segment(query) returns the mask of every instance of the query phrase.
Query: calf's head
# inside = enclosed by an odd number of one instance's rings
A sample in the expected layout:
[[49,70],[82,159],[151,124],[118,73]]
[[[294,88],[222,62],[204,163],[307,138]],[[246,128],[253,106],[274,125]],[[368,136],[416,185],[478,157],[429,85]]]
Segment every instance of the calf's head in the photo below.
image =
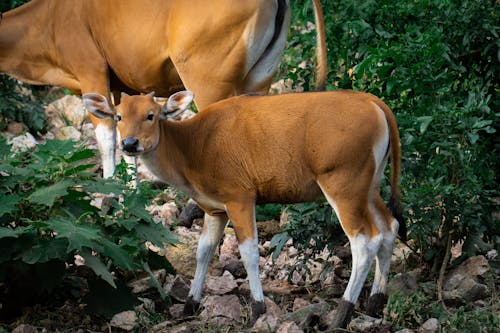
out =
[[170,96],[167,102],[162,106],[154,101],[154,93],[143,95],[138,95],[130,96],[122,93],[121,102],[114,110],[110,105],[105,97],[99,94],[87,94],[83,95],[83,101],[87,110],[97,117],[103,119],[114,119],[120,140],[120,148],[126,155],[137,155],[155,149],[159,142],[160,136],[160,122],[168,118],[173,118],[187,109],[195,96],[189,91],[181,91]]

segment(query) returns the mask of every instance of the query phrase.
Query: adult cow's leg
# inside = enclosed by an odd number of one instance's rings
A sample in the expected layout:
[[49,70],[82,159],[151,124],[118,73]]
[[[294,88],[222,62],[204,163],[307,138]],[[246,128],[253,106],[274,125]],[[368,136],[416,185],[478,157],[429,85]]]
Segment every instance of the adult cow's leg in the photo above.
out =
[[203,230],[199,240],[197,252],[197,264],[194,278],[192,282],[187,301],[184,308],[184,314],[189,315],[194,314],[198,309],[207,270],[208,266],[212,259],[215,250],[223,234],[224,229],[227,223],[227,215],[213,215],[205,214]]
[[231,202],[226,204],[226,208],[229,216],[233,224],[239,244],[239,249],[244,266],[247,272],[252,299],[252,314],[251,323],[255,322],[261,314],[265,313],[266,309],[261,281],[259,271],[259,261],[258,238],[255,219],[255,203],[249,199],[241,202]]
[[114,171],[116,162],[115,161],[116,135],[115,126],[114,121],[110,120],[106,120],[100,119],[91,114],[90,113],[90,118],[93,124],[98,145],[101,156],[102,161],[103,173],[103,178],[109,178],[113,176]]

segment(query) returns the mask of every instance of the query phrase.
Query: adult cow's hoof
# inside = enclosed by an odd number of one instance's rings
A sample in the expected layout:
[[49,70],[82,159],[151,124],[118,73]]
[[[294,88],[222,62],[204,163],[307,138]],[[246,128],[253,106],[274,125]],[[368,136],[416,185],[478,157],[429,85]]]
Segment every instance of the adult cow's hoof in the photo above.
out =
[[383,314],[383,310],[385,305],[387,301],[387,295],[382,293],[377,293],[372,295],[371,295],[368,300],[366,308],[366,314],[372,317],[380,318]]
[[184,306],[184,311],[183,309],[184,315],[189,316],[193,315],[197,313],[200,307],[200,303],[196,301],[191,297],[193,296],[189,296]]
[[182,211],[179,217],[180,222],[180,226],[191,227],[192,224],[194,219],[198,218],[202,218],[204,216],[204,212],[197,204],[194,200],[190,199]]
[[346,328],[350,321],[353,313],[355,305],[352,303],[343,299],[342,299],[339,304],[337,308],[337,311],[333,322],[331,327],[338,328]]
[[262,301],[260,302],[252,301],[251,307],[252,309],[252,313],[251,318],[250,325],[253,326],[261,314],[264,314],[266,311],[266,306],[264,302]]

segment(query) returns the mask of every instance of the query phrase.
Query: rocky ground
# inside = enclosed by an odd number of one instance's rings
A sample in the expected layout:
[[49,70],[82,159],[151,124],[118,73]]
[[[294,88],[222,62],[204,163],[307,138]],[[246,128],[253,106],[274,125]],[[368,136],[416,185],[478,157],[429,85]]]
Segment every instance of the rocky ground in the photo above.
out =
[[[182,315],[182,310],[194,271],[196,247],[203,221],[197,218],[192,225],[177,226],[175,230],[180,237],[182,244],[161,249],[151,249],[163,252],[176,270],[176,275],[167,274],[166,270],[155,271],[155,275],[169,296],[168,302],[162,301],[147,277],[134,279],[129,284],[143,303],[134,309],[116,314],[110,321],[84,313],[85,305],[74,301],[64,301],[53,307],[42,305],[26,310],[23,316],[13,322],[0,326],[0,330],[10,330],[17,333],[65,331],[70,332],[110,332],[114,331],[139,332],[295,332],[336,331],[328,326],[350,275],[350,251],[348,245],[337,247],[333,253],[324,250],[315,262],[308,263],[308,270],[292,270],[301,255],[291,242],[287,243],[274,263],[269,254],[270,240],[287,222],[287,215],[283,213],[280,221],[262,221],[258,223],[261,275],[266,296],[267,311],[252,327],[248,327],[250,308],[248,304],[249,289],[243,266],[240,261],[237,243],[233,229],[228,227],[210,269],[205,286],[201,312],[196,316],[187,318]],[[468,303],[480,309],[493,304],[492,309],[499,318],[498,293],[499,280],[498,273],[490,267],[489,260],[498,260],[496,251],[492,250],[485,256],[472,257],[447,272],[443,282],[442,301],[452,314],[456,308]],[[385,312],[384,319],[369,318],[362,313],[362,305],[358,307],[353,320],[346,331],[361,332],[438,332],[444,320],[429,316],[418,316],[419,307],[416,303],[412,313]],[[44,137],[64,139],[85,140],[89,146],[95,148],[92,127],[88,122],[79,98],[70,95],[47,106],[47,113],[51,121],[51,131]],[[411,250],[399,243],[394,252],[389,294],[399,293],[408,299],[417,294],[429,295],[435,293],[436,284],[427,278],[425,271],[408,266]],[[157,220],[169,226],[177,220],[184,206],[172,199],[159,206],[151,206],[150,210]],[[22,124],[11,123],[6,134],[16,149],[24,149],[33,147],[40,142],[26,132]],[[418,320],[411,328],[402,329],[400,323],[406,322],[397,316],[407,316]],[[460,255],[460,246],[456,246],[452,252],[454,259]],[[151,177],[145,169],[139,168],[141,178]],[[331,269],[326,275],[322,262],[326,260]],[[359,304],[363,304],[366,295],[362,294]],[[370,285],[368,280],[364,289],[369,290]]]

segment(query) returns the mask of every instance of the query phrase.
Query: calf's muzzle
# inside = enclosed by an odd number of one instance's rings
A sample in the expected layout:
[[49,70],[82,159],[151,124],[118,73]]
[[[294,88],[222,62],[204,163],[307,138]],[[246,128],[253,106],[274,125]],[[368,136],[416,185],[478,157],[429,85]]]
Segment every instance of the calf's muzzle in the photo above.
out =
[[121,147],[124,152],[131,153],[138,153],[139,141],[137,138],[131,137],[125,137],[121,142]]

